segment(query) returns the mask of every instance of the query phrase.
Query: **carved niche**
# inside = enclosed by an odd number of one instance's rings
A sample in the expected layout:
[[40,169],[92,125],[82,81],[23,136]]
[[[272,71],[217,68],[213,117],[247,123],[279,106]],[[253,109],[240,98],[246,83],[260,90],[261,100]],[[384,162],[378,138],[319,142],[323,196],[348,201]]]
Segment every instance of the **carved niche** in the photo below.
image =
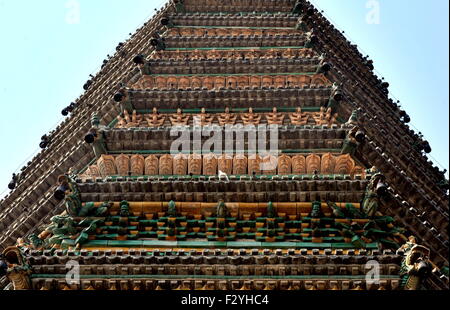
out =
[[154,155],[151,155],[145,158],[145,175],[159,175],[159,161],[158,157]]
[[297,112],[290,113],[289,116],[291,120],[291,124],[294,125],[298,126],[305,125],[308,123],[308,119],[309,117],[308,113],[304,112],[302,112],[301,108],[297,108],[296,111]]
[[200,114],[196,114],[194,117],[194,125],[201,126],[207,126],[212,125],[212,123],[214,120],[214,115],[206,113],[206,109],[204,108],[202,108]]
[[186,77],[182,77],[179,81],[179,89],[188,89],[190,86],[190,79]]
[[165,122],[166,118],[164,115],[160,115],[157,110],[158,109],[154,108],[152,114],[150,114],[146,116],[146,120],[148,124],[149,127],[159,127],[163,126],[164,122]]
[[328,153],[323,155],[321,161],[321,165],[320,172],[323,174],[334,174],[335,168],[336,158],[330,153]]
[[261,120],[261,115],[257,113],[254,113],[252,108],[249,108],[249,111],[250,112],[241,114],[241,118],[243,122],[244,125],[251,125],[258,126]]
[[209,90],[213,89],[214,87],[214,78],[212,77],[205,77],[205,78],[203,82],[203,87]]
[[167,88],[167,78],[159,76],[155,78],[155,84],[157,89],[162,90],[166,90]]
[[249,78],[245,76],[241,77],[240,76],[237,80],[238,85],[238,89],[246,89],[244,88],[248,87],[249,83]]
[[276,107],[274,107],[272,112],[270,113],[266,113],[265,116],[269,125],[282,125],[285,117],[284,114],[278,112]]
[[288,87],[298,87],[299,85],[299,78],[296,76],[288,76],[286,79],[286,83]]
[[251,175],[261,175],[261,164],[262,160],[261,156],[254,154],[252,155],[250,155],[248,159],[248,174]]
[[286,78],[283,76],[276,76],[274,79],[274,86],[277,88],[284,88],[286,83]]
[[174,156],[173,161],[173,174],[176,175],[187,175],[187,170],[188,164],[187,155],[183,154],[178,154]]
[[229,175],[231,175],[233,172],[233,157],[229,155],[225,154],[222,154],[218,159],[218,170],[219,170]]
[[251,76],[250,79],[250,87],[253,88],[259,88],[261,84],[261,78],[258,76]]
[[159,162],[159,174],[162,175],[172,175],[173,173],[173,159],[171,155],[167,154],[160,157]]
[[238,154],[234,156],[233,161],[233,174],[236,175],[243,175],[247,174],[247,158],[245,155],[241,154]]
[[130,161],[128,156],[123,154],[121,154],[115,158],[115,162],[117,170],[118,175],[123,176],[128,176],[130,171]]
[[195,77],[193,79],[192,77],[191,86],[192,84],[192,89],[200,89],[204,86],[203,85],[202,79]]
[[295,155],[297,156],[292,157],[292,173],[297,175],[306,174],[306,160],[304,156],[300,155]]
[[278,157],[278,174],[283,175],[287,175],[291,174],[292,168],[292,161],[291,157],[284,154]]
[[190,154],[188,158],[188,174],[197,175],[201,175],[202,173],[202,156],[198,154]]
[[225,77],[216,77],[214,81],[215,89],[215,90],[219,90],[220,89],[225,88],[226,81]]
[[355,175],[361,175],[363,180],[364,179],[366,178],[366,171],[363,167],[359,166],[355,166],[351,172],[350,174],[354,179]]
[[275,175],[277,174],[278,158],[277,156],[269,155],[262,157],[261,174],[271,175]]
[[175,114],[170,115],[169,118],[172,125],[173,126],[184,126],[188,125],[188,124],[190,117],[191,116],[183,114],[181,109],[177,109],[177,113]]
[[217,175],[218,171],[217,172],[218,166],[218,161],[216,155],[211,153],[203,156],[203,174],[206,175]]
[[167,88],[170,89],[174,89],[181,88],[181,84],[179,88],[178,85],[179,87],[178,83],[178,79],[175,77],[169,77],[167,80]]
[[273,85],[273,81],[272,77],[268,76],[263,76],[262,79],[262,88],[269,88]]
[[237,115],[235,114],[231,114],[229,109],[228,106],[225,110],[225,113],[222,113],[218,115],[218,121],[220,126],[230,125],[234,125],[236,123]]
[[133,176],[137,176],[144,175],[145,167],[145,161],[144,156],[140,155],[132,155],[130,159],[131,171],[131,175]]
[[93,178],[102,177],[102,175],[98,166],[99,165],[92,165],[86,170],[85,175]]
[[340,155],[336,160],[335,170],[335,174],[350,174],[353,170],[355,166],[355,163],[350,154],[346,154],[344,155]]
[[97,162],[97,165],[100,171],[101,176],[104,177],[115,175],[117,175],[117,172],[115,163],[114,156],[110,155],[101,155],[101,156]]
[[321,159],[319,155],[315,154],[311,154],[306,157],[306,173],[309,174],[313,174],[316,172],[320,172],[321,164]]

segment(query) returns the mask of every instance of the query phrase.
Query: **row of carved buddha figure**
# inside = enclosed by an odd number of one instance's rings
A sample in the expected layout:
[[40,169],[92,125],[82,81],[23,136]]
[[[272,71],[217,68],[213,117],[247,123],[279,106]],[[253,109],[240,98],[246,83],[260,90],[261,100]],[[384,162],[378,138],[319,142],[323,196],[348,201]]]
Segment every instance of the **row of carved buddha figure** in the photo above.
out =
[[134,110],[131,115],[125,109],[123,116],[119,115],[118,118],[117,128],[155,127],[161,127],[168,124],[172,126],[185,126],[192,125],[201,126],[218,125],[222,126],[239,124],[256,126],[265,123],[271,125],[293,125],[297,126],[310,125],[326,126],[330,127],[334,124],[337,124],[337,113],[333,113],[331,108],[321,107],[319,112],[303,112],[301,108],[297,108],[295,112],[285,113],[279,113],[275,106],[271,112],[263,113],[255,113],[251,107],[248,112],[236,113],[231,113],[228,107],[224,113],[210,114],[203,108],[199,114],[189,114],[183,113],[182,109],[178,109],[176,114],[160,114],[156,107],[151,114],[139,114]]
[[145,75],[130,88],[138,89],[173,90],[195,90],[206,89],[210,90],[231,89],[257,89],[261,88],[274,89],[300,87],[311,85],[318,85],[331,86],[331,83],[321,74],[316,74],[312,75],[254,75],[222,76],[154,76]]
[[170,28],[166,34],[166,36],[177,37],[200,36],[266,36],[279,36],[286,35],[299,34],[299,30],[287,28],[285,29],[273,29],[267,28],[267,29],[237,28],[218,28],[188,27],[176,28]]
[[175,60],[213,60],[228,59],[232,60],[239,59],[247,59],[251,60],[256,59],[278,59],[282,58],[289,59],[296,59],[311,58],[315,56],[314,50],[307,48],[298,49],[300,48],[258,49],[251,48],[253,49],[241,50],[236,50],[232,49],[226,50],[209,49],[205,50],[179,50],[171,51],[167,50],[163,51],[156,51],[151,55],[151,59],[158,60],[166,59]]
[[290,175],[323,174],[350,175],[365,174],[365,169],[357,165],[349,154],[341,155],[325,154],[295,155],[291,156],[287,155],[274,156],[270,155],[263,157],[255,154],[247,156],[243,154],[230,155],[226,154],[218,155],[213,153],[205,155],[192,154],[164,155],[151,155],[147,156],[139,155],[102,155],[95,164],[91,166],[81,177],[97,177],[118,176],[165,175],[217,175],[220,171],[229,175]]

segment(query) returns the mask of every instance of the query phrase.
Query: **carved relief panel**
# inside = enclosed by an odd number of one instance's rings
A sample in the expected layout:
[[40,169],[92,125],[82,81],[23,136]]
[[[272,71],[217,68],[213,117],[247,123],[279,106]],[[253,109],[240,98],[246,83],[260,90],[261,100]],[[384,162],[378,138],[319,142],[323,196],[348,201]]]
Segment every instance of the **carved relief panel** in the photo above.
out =
[[159,162],[159,174],[162,175],[172,175],[173,173],[173,160],[172,156],[167,154],[160,157]]
[[215,154],[208,154],[203,156],[203,174],[206,175],[217,175],[218,173],[217,168],[218,170],[218,162],[217,158]]
[[271,175],[275,175],[277,174],[278,158],[277,156],[269,155],[262,157],[261,174]]
[[292,170],[292,161],[291,157],[284,154],[278,158],[278,174],[283,175],[287,175],[291,174]]
[[159,175],[159,161],[158,157],[154,155],[151,155],[145,158],[145,175]]
[[102,178],[103,177],[114,175],[117,175],[117,172],[115,163],[114,156],[110,155],[101,155],[100,159],[97,162]]
[[222,154],[218,159],[218,170],[219,170],[229,175],[231,175],[233,172],[233,157],[229,155],[225,154]]
[[313,154],[311,154],[306,157],[306,173],[309,174],[313,174],[316,172],[320,172],[321,164],[321,159],[319,155]]
[[335,169],[335,164],[336,160],[334,156],[330,153],[329,153],[322,155],[321,163],[321,167],[320,172],[323,174],[333,174]]
[[123,176],[128,176],[130,171],[130,161],[128,156],[123,154],[121,154],[115,158],[115,162],[118,174],[118,175]]
[[355,165],[355,163],[350,154],[346,154],[344,155],[340,155],[336,160],[335,170],[335,174],[350,174],[353,169],[354,169]]
[[187,175],[187,170],[188,164],[187,155],[183,154],[177,154],[173,159],[173,174],[176,175]]
[[238,154],[234,156],[233,163],[233,174],[236,175],[243,175],[247,174],[247,158],[246,156],[241,154]]
[[251,175],[261,175],[261,164],[262,160],[261,156],[257,155],[250,155],[248,159],[248,174]]
[[133,176],[137,176],[144,175],[145,167],[145,160],[143,156],[141,155],[132,155],[130,160],[131,170],[131,175]]
[[292,173],[301,175],[302,174],[306,174],[306,160],[304,156],[300,155],[295,155],[297,156],[292,157]]
[[202,173],[202,156],[197,154],[190,154],[188,158],[188,174],[197,175],[201,175]]

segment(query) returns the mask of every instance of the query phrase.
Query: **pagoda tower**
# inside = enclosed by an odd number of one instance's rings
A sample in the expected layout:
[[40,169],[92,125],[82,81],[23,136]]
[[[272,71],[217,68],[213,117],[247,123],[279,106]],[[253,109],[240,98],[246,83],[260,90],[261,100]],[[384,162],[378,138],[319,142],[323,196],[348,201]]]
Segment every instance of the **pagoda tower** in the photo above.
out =
[[[409,117],[389,96],[389,84],[375,76],[373,62],[364,56],[306,0],[171,0],[127,41],[119,44],[115,55],[104,62],[101,71],[84,85],[85,93],[62,112],[69,115],[55,130],[42,138],[42,150],[11,182],[12,192],[1,202],[0,215],[1,288],[21,290],[385,290],[448,289],[448,180],[423,154],[431,151],[430,144],[408,127]],[[78,278],[68,282],[65,275],[78,265]]]

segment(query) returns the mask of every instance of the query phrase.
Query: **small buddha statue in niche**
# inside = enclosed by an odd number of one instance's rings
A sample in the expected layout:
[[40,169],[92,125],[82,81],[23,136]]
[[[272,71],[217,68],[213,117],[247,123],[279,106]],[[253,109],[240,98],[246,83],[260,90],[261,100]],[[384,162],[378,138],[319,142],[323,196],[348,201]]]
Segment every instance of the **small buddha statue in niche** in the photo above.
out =
[[146,120],[148,124],[149,127],[162,127],[166,119],[167,118],[163,115],[160,115],[157,110],[157,108],[153,108],[153,113],[148,115],[146,118]]
[[270,113],[266,113],[265,116],[269,125],[282,125],[285,117],[285,115],[277,112],[277,108],[275,107],[274,107],[272,112]]
[[169,118],[172,125],[173,126],[187,126],[189,121],[190,117],[189,115],[183,114],[181,109],[177,109],[177,113],[175,114],[170,115]]
[[228,107],[225,109],[225,113],[222,113],[218,115],[218,119],[220,127],[221,126],[229,125],[233,125],[235,124],[237,119],[237,115],[235,114],[230,113],[230,109]]
[[141,122],[142,116],[143,115],[137,115],[137,113],[134,109],[131,116],[127,110],[124,110],[123,117],[120,115],[117,117],[118,121],[118,128],[130,128],[139,127]]
[[330,108],[326,109],[325,107],[321,107],[320,112],[314,114],[313,117],[317,125],[325,125],[330,126],[336,122],[337,117],[337,113],[332,114],[332,108]]
[[212,125],[213,119],[214,121],[214,116],[206,113],[206,109],[202,107],[201,112],[201,113],[194,116],[194,125],[197,126],[205,126]]
[[290,114],[289,115],[291,122],[292,125],[301,126],[301,125],[305,125],[309,122],[308,121],[309,116],[307,112],[302,112],[302,110],[300,107],[295,110],[297,111]]
[[244,125],[253,125],[257,126],[260,122],[261,120],[261,115],[254,113],[252,108],[249,108],[249,111],[250,112],[241,114],[241,118],[243,122]]

